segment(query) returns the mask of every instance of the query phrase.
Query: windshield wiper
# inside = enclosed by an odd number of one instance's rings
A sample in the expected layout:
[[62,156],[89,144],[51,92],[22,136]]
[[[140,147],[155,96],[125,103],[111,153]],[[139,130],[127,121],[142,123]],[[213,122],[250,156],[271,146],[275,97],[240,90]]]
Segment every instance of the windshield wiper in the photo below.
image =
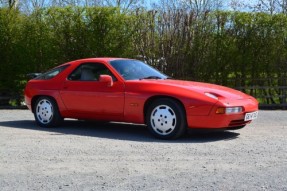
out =
[[161,77],[155,76],[146,76],[148,77],[140,78],[140,80],[145,79],[163,79]]

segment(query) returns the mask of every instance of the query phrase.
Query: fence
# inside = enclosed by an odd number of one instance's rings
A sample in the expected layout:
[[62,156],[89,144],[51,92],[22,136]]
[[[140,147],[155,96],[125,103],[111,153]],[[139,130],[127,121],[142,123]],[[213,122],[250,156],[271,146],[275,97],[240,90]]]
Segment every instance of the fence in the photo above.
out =
[[[269,86],[260,87],[256,86],[252,86],[250,87],[238,87],[235,89],[242,91],[251,95],[257,99],[260,103],[260,107],[263,108],[287,108],[287,86],[267,87]],[[274,93],[275,91],[275,95]]]
[[[260,108],[265,109],[287,109],[287,78],[277,78],[270,80],[263,79],[243,80],[243,81],[232,79],[228,81],[228,86],[253,96],[258,100],[260,104],[259,103]],[[14,95],[6,93],[0,93],[0,108],[10,108],[14,106],[18,106],[22,107],[20,102],[23,102],[23,95]],[[244,81],[245,85],[243,86],[237,86]]]
[[245,86],[235,86],[235,89],[246,93],[253,96],[254,97],[259,101],[261,109],[262,108],[266,108],[274,109],[278,108],[283,109],[287,109],[287,78],[273,78],[271,79],[260,79],[246,80],[245,78],[245,82],[247,82]]

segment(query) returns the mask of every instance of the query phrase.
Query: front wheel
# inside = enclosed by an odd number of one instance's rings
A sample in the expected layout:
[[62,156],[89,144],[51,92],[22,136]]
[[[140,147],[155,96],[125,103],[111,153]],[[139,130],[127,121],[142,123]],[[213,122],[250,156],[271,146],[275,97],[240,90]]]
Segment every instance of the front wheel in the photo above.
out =
[[166,98],[162,98],[155,101],[149,106],[146,117],[146,123],[151,133],[158,138],[163,139],[175,139],[179,137],[185,132],[186,128],[186,118],[184,110],[180,104],[176,101],[171,99]]
[[43,96],[43,97],[38,98],[35,104],[34,109],[34,116],[36,121],[39,126],[44,127],[50,127],[57,126],[63,119],[60,114],[56,102],[51,98]]

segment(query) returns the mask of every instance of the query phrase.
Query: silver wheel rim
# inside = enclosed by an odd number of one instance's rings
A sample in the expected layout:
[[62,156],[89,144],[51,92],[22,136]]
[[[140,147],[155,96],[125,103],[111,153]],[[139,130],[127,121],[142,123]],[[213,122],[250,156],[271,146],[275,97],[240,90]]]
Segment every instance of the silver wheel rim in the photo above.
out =
[[35,110],[37,118],[42,124],[46,124],[50,123],[53,117],[53,107],[52,103],[48,100],[47,99],[43,99],[39,101],[36,107],[36,112]]
[[150,119],[151,125],[154,131],[158,134],[163,135],[167,135],[171,133],[172,133],[176,126],[177,121],[175,111],[174,113],[173,109],[166,105],[160,105],[156,107],[152,111]]

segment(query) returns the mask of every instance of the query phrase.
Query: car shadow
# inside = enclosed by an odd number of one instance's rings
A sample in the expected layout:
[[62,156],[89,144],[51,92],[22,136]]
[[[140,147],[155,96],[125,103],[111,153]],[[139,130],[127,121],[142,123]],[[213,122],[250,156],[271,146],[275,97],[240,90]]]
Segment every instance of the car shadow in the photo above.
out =
[[0,122],[0,126],[4,127],[24,129],[40,131],[49,132],[51,136],[56,135],[71,135],[86,136],[113,139],[132,141],[142,142],[177,143],[200,143],[222,141],[222,140],[226,141],[235,139],[241,134],[227,131],[213,132],[199,132],[187,133],[182,137],[178,139],[174,140],[162,140],[154,138],[149,132],[145,125],[132,124],[126,123],[115,123],[113,122],[109,123],[89,121],[71,120],[65,120],[61,126],[53,128],[43,128],[36,125],[35,121],[31,120],[21,120],[17,121],[4,121]]

